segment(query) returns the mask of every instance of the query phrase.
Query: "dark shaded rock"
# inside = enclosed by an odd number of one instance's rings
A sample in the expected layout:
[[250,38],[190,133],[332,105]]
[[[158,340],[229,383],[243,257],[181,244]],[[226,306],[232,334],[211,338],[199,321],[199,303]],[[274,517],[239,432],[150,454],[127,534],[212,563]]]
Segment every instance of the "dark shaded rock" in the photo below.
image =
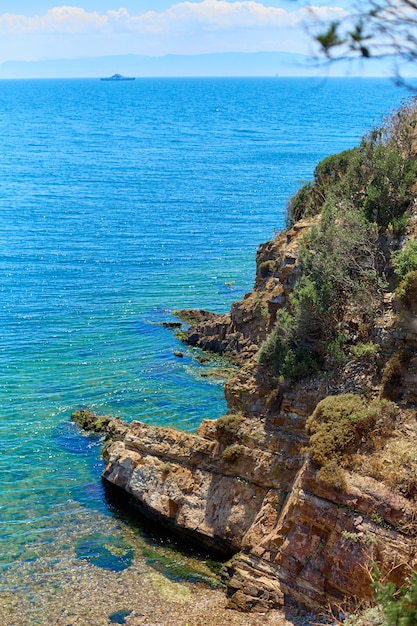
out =
[[209,321],[211,321],[217,317],[217,314],[210,311],[205,310],[201,309],[186,309],[182,310],[176,310],[172,311],[172,314],[179,318],[185,323],[191,325]]
[[182,323],[180,322],[162,322],[160,325],[168,329],[180,329],[182,325]]
[[75,410],[71,415],[71,418],[78,426],[84,430],[92,432],[106,432],[108,425],[112,418],[105,416],[99,416],[87,409]]
[[85,431],[100,434],[104,434],[106,438],[106,443],[103,450],[113,441],[121,441],[124,437],[128,429],[129,425],[118,417],[112,418],[108,416],[98,416],[93,412],[87,409],[81,409],[73,412],[71,416],[72,421]]

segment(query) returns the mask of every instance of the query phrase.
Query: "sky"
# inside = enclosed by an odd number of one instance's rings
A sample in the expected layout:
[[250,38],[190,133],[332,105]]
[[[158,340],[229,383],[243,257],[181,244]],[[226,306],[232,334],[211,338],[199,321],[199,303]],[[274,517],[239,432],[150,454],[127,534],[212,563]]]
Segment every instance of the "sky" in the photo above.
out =
[[9,61],[33,61],[132,54],[159,56],[170,54],[192,55],[225,52],[264,52],[277,51],[307,54],[313,52],[312,36],[307,34],[305,24],[318,19],[330,21],[344,17],[349,4],[346,0],[318,0],[314,1],[314,19],[301,0],[187,0],[177,2],[173,0],[76,0],[68,4],[46,0],[0,0],[0,64]]

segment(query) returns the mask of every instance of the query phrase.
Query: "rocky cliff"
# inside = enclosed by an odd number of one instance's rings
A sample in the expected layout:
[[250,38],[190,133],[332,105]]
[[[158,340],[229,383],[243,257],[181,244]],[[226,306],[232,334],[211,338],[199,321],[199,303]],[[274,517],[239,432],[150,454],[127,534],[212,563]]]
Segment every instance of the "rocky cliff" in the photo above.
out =
[[[346,157],[319,167],[302,208],[293,202],[291,215],[297,217],[286,231],[258,249],[255,288],[225,316],[204,312],[187,312],[187,320],[194,319],[184,339],[193,346],[230,356],[241,363],[238,373],[224,385],[229,413],[216,421],[203,421],[195,435],[135,422],[122,427],[112,419],[103,426],[111,435],[105,450],[104,480],[125,490],[142,509],[203,544],[235,554],[223,569],[230,606],[244,610],[272,608],[295,602],[315,608],[328,604],[359,603],[373,598],[371,567],[376,562],[384,579],[400,584],[417,568],[417,343],[416,300],[417,290],[416,207],[413,192],[394,215],[402,219],[401,228],[382,217],[365,222],[370,181],[350,191],[350,198],[359,198],[361,217],[356,216],[359,209],[337,196],[349,173]],[[332,285],[332,297],[323,308],[323,285]],[[326,214],[330,195],[333,199],[331,221]],[[323,241],[331,242],[320,265]],[[393,151],[391,139],[377,145]],[[324,276],[335,258],[339,258],[329,276]],[[407,266],[401,276],[398,268],[402,259]],[[336,272],[342,262],[347,264],[340,277]],[[349,155],[348,163],[358,158],[356,153]]]

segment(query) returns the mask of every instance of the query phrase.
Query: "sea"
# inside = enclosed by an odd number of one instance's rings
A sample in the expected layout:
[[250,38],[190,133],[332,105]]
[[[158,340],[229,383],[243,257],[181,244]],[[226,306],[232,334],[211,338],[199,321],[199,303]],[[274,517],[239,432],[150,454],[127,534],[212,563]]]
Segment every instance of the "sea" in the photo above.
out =
[[[257,246],[284,228],[287,201],[303,183],[312,179],[315,166],[323,157],[356,146],[362,137],[411,94],[386,79],[344,78],[268,78],[141,79],[118,83],[93,80],[0,80],[0,605],[9,606],[8,624],[44,624],[47,601],[38,595],[54,573],[50,594],[77,572],[78,561],[105,571],[122,567],[109,561],[125,547],[131,558],[143,537],[109,500],[101,482],[100,439],[80,432],[70,420],[72,411],[84,406],[95,412],[194,432],[202,418],[215,419],[226,412],[222,378],[213,371],[213,363],[200,363],[197,350],[185,347],[163,323],[177,321],[171,310],[198,307],[224,313],[253,286]],[[14,598],[25,603],[26,618],[19,617]]]

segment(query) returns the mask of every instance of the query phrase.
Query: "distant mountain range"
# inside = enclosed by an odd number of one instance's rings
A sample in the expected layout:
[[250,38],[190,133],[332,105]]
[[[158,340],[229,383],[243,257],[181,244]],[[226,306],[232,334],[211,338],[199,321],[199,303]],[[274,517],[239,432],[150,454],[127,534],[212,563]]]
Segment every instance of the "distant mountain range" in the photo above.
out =
[[139,77],[246,76],[330,76],[342,75],[379,76],[387,75],[385,64],[371,59],[361,67],[357,65],[354,68],[346,62],[338,62],[327,67],[320,67],[312,58],[297,54],[278,52],[258,52],[256,53],[227,53],[192,55],[168,55],[160,57],[151,57],[135,55],[110,56],[90,58],[48,60],[30,62],[24,61],[10,61],[0,64],[0,78],[66,78],[77,77],[82,78],[108,76],[117,73]]

